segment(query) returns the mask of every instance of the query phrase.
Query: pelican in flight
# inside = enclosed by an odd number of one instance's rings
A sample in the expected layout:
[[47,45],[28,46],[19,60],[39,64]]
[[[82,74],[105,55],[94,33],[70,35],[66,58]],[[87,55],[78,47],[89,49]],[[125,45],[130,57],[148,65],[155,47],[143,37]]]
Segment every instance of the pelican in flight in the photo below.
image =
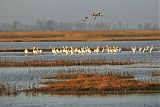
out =
[[84,19],[81,19],[85,22],[88,18],[86,15]]
[[103,14],[99,12],[100,13],[96,13],[95,12],[91,13],[92,18],[95,19],[98,17],[103,17]]

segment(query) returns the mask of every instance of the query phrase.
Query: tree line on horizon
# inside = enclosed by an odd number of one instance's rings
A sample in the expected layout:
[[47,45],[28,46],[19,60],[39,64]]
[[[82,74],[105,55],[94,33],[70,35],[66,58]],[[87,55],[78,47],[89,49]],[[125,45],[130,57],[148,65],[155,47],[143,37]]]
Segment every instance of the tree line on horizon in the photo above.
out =
[[[38,20],[34,22],[36,23],[28,24],[23,24],[19,21],[15,21],[12,23],[1,23],[0,26],[0,31],[32,31],[80,31],[97,30],[124,30],[133,29],[133,28],[130,27],[129,24],[126,24],[120,21],[119,21],[116,23],[107,23],[103,22],[93,23],[75,22],[74,23],[68,22],[58,22],[53,20],[49,20],[43,19],[45,20]],[[159,26],[157,24],[141,23],[143,24],[139,23],[134,29],[153,30],[155,30],[159,29]]]

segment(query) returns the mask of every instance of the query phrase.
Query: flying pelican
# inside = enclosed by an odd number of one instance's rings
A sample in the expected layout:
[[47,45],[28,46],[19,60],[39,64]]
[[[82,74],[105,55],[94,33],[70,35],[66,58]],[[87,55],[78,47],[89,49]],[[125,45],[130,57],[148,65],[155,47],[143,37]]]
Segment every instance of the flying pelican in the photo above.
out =
[[103,14],[99,12],[100,13],[96,13],[94,12],[90,14],[92,15],[90,16],[97,18],[95,17],[100,17],[98,16],[103,17]]
[[102,13],[98,13],[98,17],[99,16],[103,17],[103,14]]
[[81,20],[85,22],[88,18],[86,15],[84,19]]

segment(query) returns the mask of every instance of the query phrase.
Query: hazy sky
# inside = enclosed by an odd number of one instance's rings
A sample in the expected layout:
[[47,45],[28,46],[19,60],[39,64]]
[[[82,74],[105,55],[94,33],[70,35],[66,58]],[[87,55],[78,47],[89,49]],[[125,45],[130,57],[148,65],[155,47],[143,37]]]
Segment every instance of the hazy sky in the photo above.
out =
[[33,22],[38,19],[52,19],[58,21],[65,21],[70,22],[81,21],[81,19],[85,16],[89,15],[92,11],[102,12],[105,16],[103,18],[99,18],[97,21],[111,22],[116,23],[117,21],[121,21],[125,23],[134,24],[146,22],[149,23],[159,23],[159,19],[160,15],[159,10],[160,0],[0,0],[0,23],[7,22],[11,22],[15,20],[18,20],[24,23],[29,23]]

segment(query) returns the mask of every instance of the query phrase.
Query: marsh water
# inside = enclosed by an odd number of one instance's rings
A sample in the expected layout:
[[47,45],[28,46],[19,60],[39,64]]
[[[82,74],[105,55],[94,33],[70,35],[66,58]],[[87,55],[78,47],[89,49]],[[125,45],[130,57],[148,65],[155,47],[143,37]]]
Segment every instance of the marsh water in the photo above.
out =
[[[118,46],[122,48],[129,48],[132,46],[140,47],[151,46],[157,47],[158,50],[154,51],[151,53],[145,52],[147,53],[138,53],[138,52],[134,54],[130,51],[113,54],[104,54],[106,53],[95,54],[97,53],[80,55],[76,54],[70,55],[60,54],[54,55],[49,52],[45,52],[40,55],[34,55],[30,54],[26,57],[23,52],[0,52],[0,60],[22,61],[39,60],[45,60],[68,59],[80,60],[95,59],[118,60],[131,60],[138,63],[127,65],[113,65],[91,66],[75,66],[41,67],[0,67],[0,81],[6,82],[17,87],[18,90],[26,88],[31,85],[35,85],[42,86],[39,82],[46,81],[43,77],[54,74],[54,73],[63,71],[66,72],[72,70],[81,69],[82,71],[93,72],[103,72],[107,71],[120,72],[128,72],[133,75],[137,79],[143,81],[156,82],[160,82],[160,76],[152,76],[151,73],[154,72],[160,72],[160,53],[159,49],[160,45],[159,41],[116,41],[112,42],[0,42],[0,49],[4,49],[31,48],[34,46],[38,46],[40,48],[49,48],[50,46],[58,48],[65,46],[81,47],[86,46],[92,47],[101,46],[114,46],[112,45]],[[0,107],[160,107],[160,94],[148,94],[142,95],[137,94],[125,95],[48,95],[44,94],[32,95],[27,95],[22,93],[15,96],[0,96]]]
[[134,94],[132,95],[109,95],[105,96],[97,95],[86,95],[81,96],[71,95],[43,95],[33,96],[28,95],[10,96],[0,97],[0,107],[160,107],[160,95],[154,94],[140,95]]

